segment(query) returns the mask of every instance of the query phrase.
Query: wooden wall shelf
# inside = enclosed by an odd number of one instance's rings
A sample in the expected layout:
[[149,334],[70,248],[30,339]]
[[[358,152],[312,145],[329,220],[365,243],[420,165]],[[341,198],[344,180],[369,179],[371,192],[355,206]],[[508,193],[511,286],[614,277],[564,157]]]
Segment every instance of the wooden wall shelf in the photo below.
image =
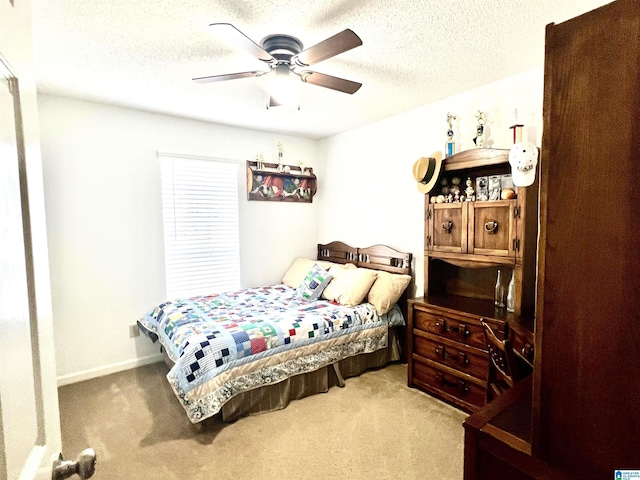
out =
[[283,166],[289,171],[278,171],[279,164],[262,162],[259,166],[257,161],[247,161],[247,200],[267,201],[311,203],[317,190],[317,178],[313,173],[313,168],[306,167],[302,170],[300,166],[287,165]]

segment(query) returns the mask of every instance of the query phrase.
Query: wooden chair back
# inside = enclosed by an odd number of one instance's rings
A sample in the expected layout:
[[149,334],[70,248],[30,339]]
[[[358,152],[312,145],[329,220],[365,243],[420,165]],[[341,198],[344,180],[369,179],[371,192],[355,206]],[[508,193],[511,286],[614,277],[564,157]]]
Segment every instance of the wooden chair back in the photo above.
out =
[[510,339],[502,340],[498,338],[493,330],[487,322],[481,320],[488,349],[490,358],[487,382],[487,396],[486,401],[489,402],[513,386],[520,378],[517,364]]

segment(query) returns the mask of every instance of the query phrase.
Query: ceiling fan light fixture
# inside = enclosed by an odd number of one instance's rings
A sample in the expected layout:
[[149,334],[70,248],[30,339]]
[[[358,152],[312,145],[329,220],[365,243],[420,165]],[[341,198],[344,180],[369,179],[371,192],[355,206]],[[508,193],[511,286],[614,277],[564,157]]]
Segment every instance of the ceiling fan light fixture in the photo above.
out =
[[274,68],[275,74],[270,77],[269,81],[268,91],[271,97],[270,107],[293,104],[299,104],[300,90],[301,83],[296,75],[292,75],[289,64],[279,64]]

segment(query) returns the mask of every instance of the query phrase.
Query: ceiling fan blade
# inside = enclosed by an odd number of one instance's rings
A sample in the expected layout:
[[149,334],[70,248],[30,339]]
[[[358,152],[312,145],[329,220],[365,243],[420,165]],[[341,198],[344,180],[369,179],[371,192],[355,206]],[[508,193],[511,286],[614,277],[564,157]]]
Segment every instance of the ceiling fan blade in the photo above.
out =
[[305,71],[300,74],[302,81],[315,85],[339,91],[350,94],[354,94],[363,84],[356,82],[340,78],[333,76],[311,71]]
[[214,23],[209,25],[216,28],[216,32],[220,34],[230,41],[242,48],[249,53],[260,60],[266,62],[271,62],[276,60],[273,57],[259,45],[252,40],[234,26],[228,23]]
[[304,67],[315,64],[356,47],[362,45],[362,41],[350,28],[345,30],[299,53],[292,58],[292,62],[299,66]]
[[193,80],[199,83],[209,83],[228,80],[244,78],[251,77],[258,77],[271,72],[267,71],[249,71],[247,72],[242,72],[236,73],[210,76],[193,78]]

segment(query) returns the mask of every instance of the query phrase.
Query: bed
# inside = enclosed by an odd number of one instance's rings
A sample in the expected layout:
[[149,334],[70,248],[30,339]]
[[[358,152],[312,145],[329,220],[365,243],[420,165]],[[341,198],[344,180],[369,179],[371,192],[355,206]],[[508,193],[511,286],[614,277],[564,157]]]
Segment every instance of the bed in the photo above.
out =
[[319,245],[316,259],[297,258],[284,275],[281,284],[197,297],[167,301],[153,308],[138,321],[141,330],[154,341],[158,341],[170,367],[167,378],[191,422],[196,423],[218,414],[225,421],[284,408],[292,400],[323,392],[336,385],[345,386],[345,379],[402,359],[407,293],[411,280],[412,255],[383,245],[357,249],[340,241]]

